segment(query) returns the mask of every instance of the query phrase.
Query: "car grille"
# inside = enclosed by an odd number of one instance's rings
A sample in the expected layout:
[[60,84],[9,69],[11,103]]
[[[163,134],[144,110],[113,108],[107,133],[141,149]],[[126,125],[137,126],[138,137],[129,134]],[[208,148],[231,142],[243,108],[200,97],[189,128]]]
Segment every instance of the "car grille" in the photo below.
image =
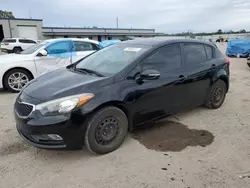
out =
[[33,105],[25,103],[22,103],[17,101],[15,104],[15,110],[18,115],[24,117],[28,117],[31,113],[33,110]]

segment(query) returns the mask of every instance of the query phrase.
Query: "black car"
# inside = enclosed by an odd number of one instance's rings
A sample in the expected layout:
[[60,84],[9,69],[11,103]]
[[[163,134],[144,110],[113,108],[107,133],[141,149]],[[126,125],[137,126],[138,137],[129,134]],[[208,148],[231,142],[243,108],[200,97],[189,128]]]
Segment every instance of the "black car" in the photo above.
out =
[[219,108],[223,103],[229,87],[229,62],[212,43],[198,40],[186,39],[175,39],[149,38],[126,41],[113,45],[98,51],[91,55],[65,68],[44,75],[30,82],[18,96],[14,107],[17,129],[21,136],[29,143],[40,148],[54,148],[79,149],[85,144],[89,151],[99,154],[105,154],[118,148],[122,143],[128,131],[133,129],[140,125],[152,122],[181,110],[203,105],[213,109]]

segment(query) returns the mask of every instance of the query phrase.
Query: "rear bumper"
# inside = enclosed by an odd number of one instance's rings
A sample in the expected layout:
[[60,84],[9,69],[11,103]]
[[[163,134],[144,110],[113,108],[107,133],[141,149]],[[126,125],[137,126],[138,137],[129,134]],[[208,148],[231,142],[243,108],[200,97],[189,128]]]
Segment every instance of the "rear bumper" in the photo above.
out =
[[13,50],[10,50],[5,48],[1,48],[0,52],[1,51],[2,52],[9,53],[13,53]]

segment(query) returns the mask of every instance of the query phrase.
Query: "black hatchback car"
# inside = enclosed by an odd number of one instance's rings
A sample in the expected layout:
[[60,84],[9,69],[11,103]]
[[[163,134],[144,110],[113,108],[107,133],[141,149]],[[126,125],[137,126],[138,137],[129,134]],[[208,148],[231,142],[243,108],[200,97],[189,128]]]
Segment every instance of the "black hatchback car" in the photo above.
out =
[[17,98],[14,107],[17,129],[21,136],[29,143],[40,148],[65,149],[79,149],[85,144],[88,150],[98,154],[103,154],[113,151],[121,145],[128,131],[139,125],[152,122],[181,110],[203,105],[213,109],[219,108],[223,103],[229,87],[229,62],[214,45],[209,42],[199,41],[188,39],[173,39],[149,38],[122,42],[103,49],[65,68],[44,75],[30,82],[21,92]]

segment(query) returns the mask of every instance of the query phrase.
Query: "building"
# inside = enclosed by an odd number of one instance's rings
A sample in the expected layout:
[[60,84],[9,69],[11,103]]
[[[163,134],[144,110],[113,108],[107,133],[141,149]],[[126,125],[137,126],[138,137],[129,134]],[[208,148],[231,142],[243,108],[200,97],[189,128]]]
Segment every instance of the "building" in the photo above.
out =
[[35,39],[43,39],[42,28],[42,20],[40,19],[22,19],[24,18],[8,19],[0,18],[0,41],[4,38],[8,38],[21,37]]
[[78,38],[89,38],[95,40],[101,41],[105,40],[118,39],[122,38],[126,36],[141,37],[150,37],[159,36],[163,33],[156,33],[154,29],[143,29],[121,28],[96,28],[98,27],[89,28],[83,27],[85,28],[65,27],[42,27],[42,19],[22,19],[24,18],[8,19],[0,18],[0,41],[4,38],[10,38],[19,37],[35,39],[41,40],[53,38],[73,38],[71,37]]

